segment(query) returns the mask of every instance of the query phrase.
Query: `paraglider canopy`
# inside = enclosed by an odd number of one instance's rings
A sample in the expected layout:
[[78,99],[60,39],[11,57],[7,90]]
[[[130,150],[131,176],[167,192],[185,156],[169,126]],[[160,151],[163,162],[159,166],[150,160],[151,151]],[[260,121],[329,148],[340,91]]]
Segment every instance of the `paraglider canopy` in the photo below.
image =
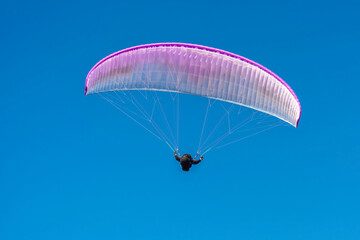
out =
[[232,53],[218,49],[198,45],[181,43],[159,43],[132,47],[112,54],[103,59],[94,66],[87,75],[85,87],[85,95],[101,92],[123,90],[150,90],[176,92],[201,96],[245,106],[274,116],[297,127],[301,116],[301,108],[299,100],[289,85],[278,76],[263,66],[248,59]]

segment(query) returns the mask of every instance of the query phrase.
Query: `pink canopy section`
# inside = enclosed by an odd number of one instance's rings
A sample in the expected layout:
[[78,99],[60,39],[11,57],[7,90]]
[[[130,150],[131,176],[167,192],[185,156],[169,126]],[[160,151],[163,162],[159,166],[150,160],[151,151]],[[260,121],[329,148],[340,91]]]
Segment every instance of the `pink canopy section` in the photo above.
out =
[[222,50],[199,45],[180,43],[158,43],[138,46],[119,51],[104,58],[93,67],[87,75],[85,87],[85,95],[109,91],[136,90],[165,91],[196,95],[220,100],[241,105],[270,114],[297,127],[301,116],[301,106],[297,97],[288,84],[275,74],[261,65],[241,56]]

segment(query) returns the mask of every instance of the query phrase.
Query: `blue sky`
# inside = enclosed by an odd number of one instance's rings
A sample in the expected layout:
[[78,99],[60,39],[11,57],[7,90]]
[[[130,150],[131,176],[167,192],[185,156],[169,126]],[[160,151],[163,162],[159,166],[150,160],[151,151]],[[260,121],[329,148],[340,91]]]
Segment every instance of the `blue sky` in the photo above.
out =
[[[360,239],[360,145],[359,77],[360,31],[359,4],[355,1],[300,1],[296,3],[285,1],[260,2],[249,1],[179,2],[63,1],[3,1],[0,11],[1,37],[1,80],[0,109],[0,239],[269,239]],[[239,54],[260,63],[278,74],[294,89],[302,104],[303,114],[298,129],[286,127],[255,136],[232,146],[209,153],[204,161],[186,174],[182,172],[166,145],[160,142],[99,98],[93,96],[83,97],[86,74],[96,62],[108,54],[134,45],[171,41],[194,43],[219,48]]]

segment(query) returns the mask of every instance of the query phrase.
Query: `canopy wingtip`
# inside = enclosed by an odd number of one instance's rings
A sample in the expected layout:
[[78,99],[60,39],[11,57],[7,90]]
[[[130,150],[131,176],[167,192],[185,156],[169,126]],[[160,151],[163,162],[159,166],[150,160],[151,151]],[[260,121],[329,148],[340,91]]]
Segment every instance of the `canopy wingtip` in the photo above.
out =
[[295,127],[297,128],[299,124],[301,113],[296,123]]

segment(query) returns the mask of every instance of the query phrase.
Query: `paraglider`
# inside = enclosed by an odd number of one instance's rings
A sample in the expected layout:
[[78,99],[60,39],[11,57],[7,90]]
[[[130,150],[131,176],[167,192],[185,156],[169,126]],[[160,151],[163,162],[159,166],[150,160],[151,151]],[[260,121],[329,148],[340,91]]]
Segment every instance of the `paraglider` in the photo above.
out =
[[[301,108],[299,100],[290,86],[278,76],[261,65],[241,56],[222,50],[199,45],[180,43],[157,43],[132,47],[112,54],[99,61],[90,71],[86,77],[85,90],[85,95],[97,93],[153,135],[164,142],[175,152],[179,150],[179,128],[181,120],[180,107],[180,95],[199,96],[208,100],[203,122],[198,147],[195,158],[203,155],[221,143],[225,146],[243,139],[243,135],[234,140],[228,140],[229,136],[242,131],[246,136],[251,136],[274,127],[279,126],[285,122],[295,127],[298,126],[301,114]],[[211,117],[210,110],[217,105],[220,110],[213,111],[221,116],[219,121],[207,121]],[[244,109],[249,109],[253,111],[249,116],[242,115]],[[169,99],[164,101],[161,96],[168,93]],[[218,133],[214,131],[223,126],[223,132]],[[207,132],[207,128],[212,124],[213,129]],[[246,116],[241,120],[236,122],[241,116]],[[170,113],[166,110],[167,104],[169,109]],[[273,119],[279,121],[274,123]],[[137,92],[140,96],[135,96]],[[271,116],[275,117],[269,120]]]
[[183,154],[183,156],[177,155],[177,152],[174,152],[175,159],[178,161],[179,161],[183,171],[189,171],[189,169],[193,166],[191,165],[195,165],[199,163],[203,160],[203,156],[201,156],[199,160],[194,160],[190,154]]

